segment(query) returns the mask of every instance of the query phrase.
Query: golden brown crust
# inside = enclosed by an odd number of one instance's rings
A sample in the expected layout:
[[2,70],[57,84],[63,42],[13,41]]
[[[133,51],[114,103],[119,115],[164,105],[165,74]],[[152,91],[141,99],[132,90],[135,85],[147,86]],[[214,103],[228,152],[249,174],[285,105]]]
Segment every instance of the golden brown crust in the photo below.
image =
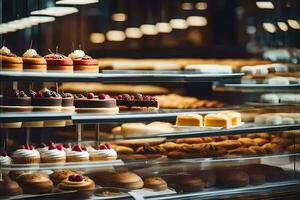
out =
[[23,70],[26,71],[47,71],[47,65],[39,65],[29,64],[31,65],[26,64],[26,66],[25,63],[23,66]]
[[243,147],[256,146],[258,146],[258,144],[253,140],[249,138],[240,138],[237,140],[241,142]]
[[1,63],[2,65],[2,70],[5,71],[23,71],[23,64],[21,63]]
[[22,194],[23,192],[22,188],[19,185],[16,181],[11,180],[9,176],[5,173],[3,173],[2,176],[2,181],[0,181],[0,194],[3,195],[13,196]]
[[40,173],[34,173],[30,174],[26,174],[22,175],[18,178],[18,182],[21,186],[23,189],[25,193],[34,194],[39,194],[48,193],[52,191],[53,187],[54,187],[52,182],[48,177],[47,175]]
[[5,62],[5,64],[10,63],[22,64],[23,62],[21,57],[15,56],[17,57],[13,56],[8,56],[0,55],[0,62],[4,64]]
[[75,175],[77,173],[75,172],[70,170],[60,169],[59,170],[55,170],[52,174],[49,175],[50,178],[56,186],[58,184],[62,181],[67,178],[71,175]]
[[47,65],[47,64],[46,60],[42,57],[38,58],[34,57],[35,58],[28,57],[24,57],[22,58],[23,60],[24,65]]
[[99,68],[98,65],[74,65],[74,71],[81,72],[92,72],[90,73],[94,72],[97,73],[99,72]]
[[228,150],[234,149],[238,148],[242,146],[241,142],[236,140],[223,140],[225,141],[216,142],[212,143],[218,147],[222,147]]
[[252,149],[248,148],[245,148],[241,147],[241,148],[234,149],[229,151],[229,154],[232,155],[256,155],[256,151]]
[[65,179],[60,183],[58,184],[58,188],[62,190],[73,190],[82,191],[91,190],[95,189],[95,185],[94,181],[89,178],[90,177],[84,176],[83,175],[83,180],[79,182],[72,182],[67,179]]
[[176,139],[176,143],[180,144],[181,143],[186,143],[190,144],[199,143],[203,143],[204,142],[202,138],[178,138],[180,139]]
[[69,72],[73,72],[73,65],[56,65],[58,66],[52,65],[48,65],[47,68],[48,71],[58,71]]
[[161,190],[166,190],[168,187],[166,181],[165,182],[162,178],[158,177],[149,177],[145,179],[144,180],[144,187],[160,191]]
[[261,146],[269,142],[269,140],[261,138],[255,138],[253,139],[255,143],[256,142],[259,146]]
[[282,150],[282,146],[274,143],[267,143],[265,144],[261,147],[269,153],[278,153],[282,152],[283,148]]
[[114,145],[113,148],[118,154],[133,154],[134,152],[134,150],[132,148],[124,146],[116,145]]

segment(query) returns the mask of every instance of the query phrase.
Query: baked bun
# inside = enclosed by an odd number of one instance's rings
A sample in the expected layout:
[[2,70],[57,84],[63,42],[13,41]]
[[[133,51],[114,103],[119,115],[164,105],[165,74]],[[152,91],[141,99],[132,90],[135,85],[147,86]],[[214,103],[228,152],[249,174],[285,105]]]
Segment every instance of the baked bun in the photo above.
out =
[[47,175],[41,173],[35,172],[31,174],[24,174],[19,177],[17,181],[21,186],[23,189],[25,193],[34,194],[42,194],[51,192],[54,186],[53,187],[53,182],[51,181]]
[[168,187],[166,181],[165,182],[162,178],[158,177],[149,177],[144,179],[144,187],[147,188],[148,188],[159,191],[164,190],[166,190]]
[[95,185],[94,181],[89,178],[90,177],[79,175],[71,175],[66,179],[65,179],[60,183],[58,184],[58,188],[62,190],[73,190],[82,191],[93,190],[95,189]]
[[11,180],[9,176],[7,174],[3,173],[2,176],[2,180],[0,182],[0,195],[9,196],[13,196],[22,194],[23,192],[22,188],[19,185],[16,181]]

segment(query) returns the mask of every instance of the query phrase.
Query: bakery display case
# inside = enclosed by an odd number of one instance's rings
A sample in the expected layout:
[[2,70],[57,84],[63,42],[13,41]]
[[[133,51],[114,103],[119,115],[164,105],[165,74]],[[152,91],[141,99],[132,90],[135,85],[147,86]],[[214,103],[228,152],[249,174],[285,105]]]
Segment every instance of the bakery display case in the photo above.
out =
[[300,147],[299,40],[298,36],[300,27],[298,9],[300,5],[296,0],[275,1],[203,0],[170,1],[104,0],[48,0],[42,1],[28,0],[21,2],[13,1],[1,1],[2,12],[0,35],[2,46],[0,50],[1,109],[0,118],[0,199],[193,199],[298,199],[300,183],[299,167]]

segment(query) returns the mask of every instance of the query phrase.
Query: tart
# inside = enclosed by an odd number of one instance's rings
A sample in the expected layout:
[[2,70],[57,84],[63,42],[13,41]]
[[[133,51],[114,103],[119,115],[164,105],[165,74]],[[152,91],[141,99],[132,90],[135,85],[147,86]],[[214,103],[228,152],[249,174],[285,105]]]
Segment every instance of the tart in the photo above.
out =
[[73,72],[73,63],[72,59],[69,58],[61,54],[55,53],[57,54],[52,53],[47,55],[43,58],[45,58],[47,62],[47,69],[48,71],[65,72]]
[[74,67],[74,71],[77,72],[84,72],[97,73],[99,72],[98,61],[85,54],[85,52],[81,50],[76,50],[74,51],[67,56],[73,60]]
[[7,47],[3,46],[0,50],[0,58],[1,70],[6,71],[23,71],[23,63],[22,58],[12,53],[11,52]]
[[62,109],[62,98],[59,94],[54,91],[49,90],[45,88],[36,93],[34,95],[32,98],[32,102],[33,110],[36,111],[43,111],[56,112],[60,112]]
[[36,150],[34,149],[32,145],[22,145],[20,148],[13,152],[13,163],[18,164],[24,164],[39,163],[40,161],[40,153]]
[[89,153],[88,152],[85,148],[83,148],[79,145],[75,145],[72,149],[71,151],[67,151],[66,154],[67,152],[67,162],[80,162],[89,161],[90,157]]
[[59,145],[56,145],[52,142],[50,141],[48,146],[48,150],[41,153],[41,159],[43,163],[65,163],[66,159],[66,154],[64,150],[63,149],[62,145],[58,144]]
[[84,191],[93,190],[95,189],[95,185],[94,181],[89,178],[90,177],[79,175],[71,175],[66,179],[62,181],[62,182],[58,184],[58,188],[62,190],[71,190]]
[[93,161],[99,161],[112,160],[116,160],[117,158],[117,154],[115,150],[111,148],[108,144],[102,144],[97,147],[97,148],[90,151],[90,159]]
[[45,59],[36,52],[36,50],[32,49],[28,49],[23,55],[22,60],[23,58],[23,69],[27,71],[47,71],[47,63]]
[[117,105],[119,106],[120,110],[126,110],[145,111],[156,111],[159,109],[159,105],[157,100],[156,97],[147,96],[143,96],[142,94],[137,93],[132,95],[127,94],[123,94],[121,95],[115,96],[116,102],[117,100]]
[[53,187],[53,182],[51,181],[47,175],[37,172],[34,173],[21,175],[17,180],[19,184],[20,184],[24,191],[24,193],[33,194],[42,194],[51,192],[54,186]]
[[10,158],[6,152],[2,152],[0,156],[0,165],[8,165],[12,163],[12,159]]
[[95,93],[89,92],[85,94],[86,95],[80,94],[75,96],[74,104],[76,108],[76,112],[83,113],[98,113],[115,114],[119,112],[119,108],[117,106],[116,100],[112,98],[110,98],[110,96],[106,94],[100,94],[97,96],[93,94]]
[[2,176],[2,180],[0,182],[0,196],[4,195],[7,196],[14,196],[22,194],[23,192],[22,188],[19,185],[16,181],[11,180],[9,176],[7,174],[3,173]]

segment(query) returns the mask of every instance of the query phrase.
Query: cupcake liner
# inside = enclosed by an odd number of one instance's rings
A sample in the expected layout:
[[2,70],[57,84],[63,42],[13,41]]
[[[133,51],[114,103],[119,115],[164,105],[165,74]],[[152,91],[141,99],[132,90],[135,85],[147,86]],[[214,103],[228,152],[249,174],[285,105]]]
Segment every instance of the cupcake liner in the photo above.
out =
[[65,163],[66,161],[66,157],[62,157],[58,158],[42,158],[42,163]]
[[22,157],[22,158],[20,157],[18,158],[13,158],[13,163],[16,164],[29,164],[40,163],[40,157],[24,157],[26,158]]
[[89,158],[83,157],[68,156],[67,157],[67,162],[84,162],[89,161]]
[[97,155],[90,155],[90,160],[93,161],[104,161],[115,160],[118,158],[115,156],[107,156],[105,157]]

